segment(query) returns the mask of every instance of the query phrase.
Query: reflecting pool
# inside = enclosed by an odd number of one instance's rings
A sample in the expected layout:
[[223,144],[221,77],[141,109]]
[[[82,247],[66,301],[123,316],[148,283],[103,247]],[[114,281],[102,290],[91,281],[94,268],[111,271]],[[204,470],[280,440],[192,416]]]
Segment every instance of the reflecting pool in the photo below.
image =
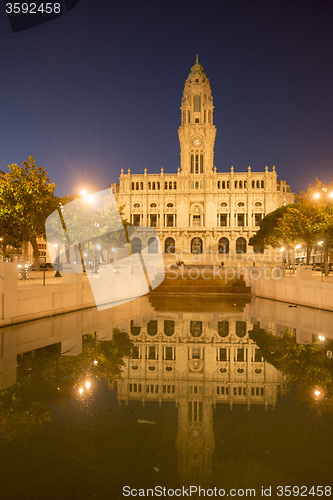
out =
[[1,498],[47,499],[119,499],[132,496],[168,497],[175,496],[198,498],[205,496],[270,496],[274,498],[289,496],[330,496],[333,473],[333,329],[333,313],[256,298],[251,299],[199,297],[173,297],[151,295],[109,310],[91,309],[0,329],[0,416]]

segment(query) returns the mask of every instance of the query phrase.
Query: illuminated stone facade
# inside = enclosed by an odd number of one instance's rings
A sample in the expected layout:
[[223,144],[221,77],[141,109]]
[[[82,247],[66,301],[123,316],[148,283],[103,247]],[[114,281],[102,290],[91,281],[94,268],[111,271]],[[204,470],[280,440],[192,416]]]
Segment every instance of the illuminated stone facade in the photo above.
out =
[[279,181],[274,166],[270,172],[267,166],[263,172],[253,172],[249,166],[247,172],[235,172],[232,166],[230,172],[219,172],[214,165],[214,147],[216,132],[213,116],[213,100],[209,81],[197,59],[185,83],[181,106],[181,124],[178,131],[180,146],[180,166],[176,173],[165,173],[162,167],[160,174],[148,174],[146,168],[143,174],[132,174],[129,168],[126,175],[122,169],[118,184],[112,184],[118,205],[124,205],[124,214],[127,220],[136,226],[146,226],[155,227],[161,240],[163,251],[181,253],[200,253],[215,252],[223,254],[230,254],[252,252],[252,247],[248,248],[248,240],[258,229],[259,222],[265,215],[286,203],[293,203],[293,196],[286,181]]

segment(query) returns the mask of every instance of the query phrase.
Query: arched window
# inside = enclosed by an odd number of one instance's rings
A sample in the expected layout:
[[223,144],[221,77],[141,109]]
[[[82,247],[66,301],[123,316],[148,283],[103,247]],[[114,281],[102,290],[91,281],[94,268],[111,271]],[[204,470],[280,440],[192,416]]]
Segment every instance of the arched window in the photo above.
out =
[[154,237],[152,238],[150,238],[148,242],[148,253],[158,253],[158,242],[156,238]]
[[175,253],[175,240],[173,238],[169,237],[165,240],[165,253]]
[[141,327],[139,326],[134,326],[134,324],[133,320],[131,320],[130,325],[130,333],[135,336],[139,335],[141,331]]
[[203,173],[203,156],[201,153],[200,158],[200,173]]
[[197,237],[196,237],[192,239],[191,244],[191,253],[194,254],[201,254],[203,250],[203,244],[201,238]]
[[195,94],[197,95],[194,95],[194,112],[200,112],[201,110],[201,96],[199,94]]
[[241,190],[242,186],[243,188],[242,181],[239,181],[239,187]]
[[188,123],[190,123],[190,111],[188,111]]
[[165,183],[165,189],[169,188],[168,187],[168,183],[166,181]]
[[160,182],[157,182],[157,189],[160,190]]
[[255,182],[253,179],[252,184],[252,188],[255,188]]
[[237,188],[238,186],[238,181],[235,181],[234,183],[234,187]]
[[222,182],[218,181],[217,186],[218,189],[222,188],[221,187],[221,183]]
[[132,254],[137,253],[141,253],[142,243],[141,245],[141,240],[138,238],[134,238],[131,242],[131,248]]
[[218,322],[218,333],[220,337],[227,337],[229,334],[229,321],[225,320],[223,321]]
[[221,253],[228,254],[229,252],[229,240],[226,238],[224,237],[220,239],[218,245],[218,252]]
[[164,320],[164,334],[167,336],[171,336],[174,334],[175,322],[172,320]]
[[245,179],[244,184],[244,188],[248,187],[247,186],[247,182]]
[[262,180],[261,183],[261,188],[264,188],[264,180]]
[[137,182],[136,185],[136,190],[139,190],[139,182]]
[[153,182],[152,185],[152,189],[155,190],[155,182]]
[[133,181],[132,184],[132,185],[131,189],[134,190],[135,189],[135,185]]
[[195,173],[199,173],[199,156],[197,153],[195,156]]
[[236,253],[246,253],[246,240],[242,237],[241,237],[236,240]]
[[174,182],[174,187],[173,185],[174,189],[177,189],[177,184],[178,183]]
[[260,182],[258,179],[256,182],[256,187],[259,188],[260,188]]
[[222,181],[222,189],[225,189],[225,181]]
[[186,111],[183,111],[183,124],[187,123],[186,122]]
[[231,182],[227,181],[227,189],[231,188],[230,187],[230,183]]
[[[147,331],[148,335],[153,336],[154,336],[157,334],[158,328],[157,320],[150,320],[147,324]],[[150,359],[152,359],[151,357]],[[155,359],[154,357],[153,359]]]
[[191,173],[194,173],[194,156],[195,155],[191,154]]
[[140,185],[140,189],[143,190],[143,182],[141,182]]
[[172,183],[170,180],[169,185],[169,189],[172,189]]
[[148,182],[148,189],[151,190],[151,182]]
[[208,116],[208,122],[211,123],[212,123],[212,113],[209,109]]
[[246,322],[244,321],[236,321],[236,335],[240,338],[244,337],[246,334]]

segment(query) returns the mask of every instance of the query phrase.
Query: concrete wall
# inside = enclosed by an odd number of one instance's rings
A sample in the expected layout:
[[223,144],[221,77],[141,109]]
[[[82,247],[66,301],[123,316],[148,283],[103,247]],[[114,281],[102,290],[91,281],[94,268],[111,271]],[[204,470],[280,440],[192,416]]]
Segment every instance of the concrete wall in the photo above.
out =
[[18,286],[17,271],[17,265],[13,263],[0,263],[0,327],[20,322],[28,321],[45,317],[69,312],[95,306],[95,303],[88,279],[84,279],[82,275],[64,275],[62,279],[59,278],[59,282],[45,286],[35,286],[20,288]]
[[258,269],[256,274],[253,272],[246,276],[246,284],[251,287],[251,292],[253,296],[267,298],[290,303],[331,311],[333,311],[333,281],[327,282],[316,281],[312,279],[312,272],[305,266],[301,266],[295,276],[288,277],[284,275],[284,270],[268,270]]

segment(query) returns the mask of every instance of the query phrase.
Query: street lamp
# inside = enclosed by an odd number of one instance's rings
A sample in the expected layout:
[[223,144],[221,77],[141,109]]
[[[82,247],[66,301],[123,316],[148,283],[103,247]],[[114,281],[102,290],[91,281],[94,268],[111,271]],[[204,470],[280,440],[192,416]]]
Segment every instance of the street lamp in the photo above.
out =
[[320,260],[321,267],[321,271],[322,269],[322,247],[324,242],[323,241],[319,241],[318,244],[320,246],[321,254],[321,262]]

